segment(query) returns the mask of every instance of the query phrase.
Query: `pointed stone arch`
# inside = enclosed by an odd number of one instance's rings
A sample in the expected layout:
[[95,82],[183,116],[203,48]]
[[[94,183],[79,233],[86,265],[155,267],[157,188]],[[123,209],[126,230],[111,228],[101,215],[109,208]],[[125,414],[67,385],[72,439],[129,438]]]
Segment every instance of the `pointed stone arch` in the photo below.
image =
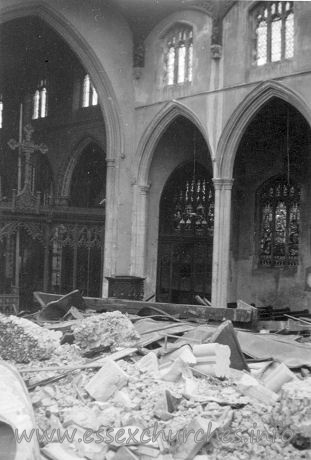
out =
[[69,20],[53,7],[45,2],[39,0],[31,2],[19,3],[13,6],[1,8],[0,24],[7,22],[11,20],[30,16],[34,16],[38,17],[47,23],[53,30],[57,32],[76,54],[89,74],[98,93],[99,99],[99,103],[104,120],[107,137],[107,158],[114,159],[123,151],[123,140],[121,126],[121,117],[116,96],[109,78],[99,59],[90,45],[77,29]]
[[198,129],[202,135],[207,145],[209,151],[211,156],[211,147],[207,137],[206,131],[201,121],[195,113],[189,108],[180,102],[174,101],[165,105],[158,113],[151,122],[145,131],[139,143],[137,151],[134,171],[137,171],[136,179],[136,183],[143,186],[148,184],[149,171],[155,149],[162,136],[168,127],[177,117],[181,116],[192,122]]
[[243,136],[249,124],[259,111],[270,99],[275,98],[281,99],[294,107],[303,115],[307,122],[311,125],[311,114],[310,110],[303,100],[301,96],[281,83],[273,81],[268,81],[257,86],[242,102],[233,113],[226,125],[223,131],[218,144],[216,157],[217,161],[216,173],[218,178],[232,178],[235,158],[238,147]]
[[[88,145],[92,143],[98,145],[102,150],[102,145],[98,140],[91,136],[84,136],[74,147],[70,154],[69,158],[66,158],[66,163],[62,165],[62,167],[59,176],[58,184],[59,196],[62,197],[68,197],[70,193],[71,182],[74,170],[84,150]],[[61,172],[64,171],[64,173]]]

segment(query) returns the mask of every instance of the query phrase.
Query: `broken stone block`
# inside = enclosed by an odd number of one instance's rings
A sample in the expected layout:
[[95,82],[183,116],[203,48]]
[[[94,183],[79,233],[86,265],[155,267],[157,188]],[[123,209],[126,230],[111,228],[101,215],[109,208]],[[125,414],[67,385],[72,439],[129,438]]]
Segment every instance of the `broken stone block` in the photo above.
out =
[[50,443],[41,449],[42,452],[48,459],[53,460],[81,460],[81,457],[77,455],[72,451],[70,451],[63,446],[62,444],[58,443]]
[[102,367],[88,383],[84,389],[96,400],[101,401],[105,401],[109,399],[113,394],[116,390],[120,389],[125,386],[128,380],[128,376],[124,372],[113,360],[107,358]]
[[116,405],[123,407],[127,409],[131,409],[133,406],[132,400],[131,399],[128,393],[124,390],[119,390],[114,394],[114,398],[113,400]]
[[154,352],[150,352],[138,361],[136,362],[135,366],[142,372],[147,372],[156,377],[160,376],[159,375],[159,369],[158,360],[156,355]]
[[223,377],[228,378],[230,375],[230,347],[216,343],[209,343],[207,344],[193,345],[193,352],[197,360],[197,364],[192,368],[202,373],[218,377]]
[[284,384],[293,380],[297,380],[297,378],[293,372],[283,363],[280,364],[270,372],[267,371],[264,375],[262,380],[265,387],[277,393],[279,392]]
[[188,398],[190,398],[197,394],[198,390],[198,385],[196,381],[192,378],[185,378],[184,381],[184,388],[183,395]]
[[189,345],[185,345],[183,346],[182,346],[178,349],[168,353],[163,356],[161,360],[161,364],[165,364],[171,361],[175,361],[178,358],[182,359],[185,363],[192,364],[190,365],[196,364],[197,361],[196,358],[192,352],[191,348]]
[[242,394],[263,404],[269,405],[273,405],[278,401],[279,397],[276,393],[267,388],[261,384],[253,377],[249,375],[245,374],[240,380],[237,384],[237,388]]
[[120,447],[112,458],[112,460],[137,460],[140,458],[134,454],[128,447],[122,446],[124,447]]
[[140,460],[144,460],[158,458],[160,454],[160,453],[159,449],[145,445],[139,445],[136,451],[136,452],[139,456]]
[[160,375],[163,380],[174,382],[177,381],[180,376],[185,372],[189,371],[188,365],[182,360],[182,359],[178,358],[172,363],[170,362],[160,367]]
[[98,411],[87,406],[83,407],[78,407],[76,406],[64,414],[64,421],[63,423],[64,427],[74,424],[87,429],[91,429],[95,431],[99,429],[100,423],[98,416]]

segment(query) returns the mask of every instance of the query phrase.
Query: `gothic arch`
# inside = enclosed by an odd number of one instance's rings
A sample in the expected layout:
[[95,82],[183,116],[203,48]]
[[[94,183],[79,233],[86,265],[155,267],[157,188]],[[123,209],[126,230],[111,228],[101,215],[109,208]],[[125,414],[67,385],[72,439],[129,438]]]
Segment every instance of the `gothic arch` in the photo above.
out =
[[238,147],[248,125],[261,108],[272,98],[278,98],[290,104],[294,107],[303,115],[307,122],[311,125],[311,112],[303,100],[302,97],[287,87],[275,81],[268,81],[259,85],[244,99],[231,116],[226,125],[223,131],[218,144],[216,157],[217,161],[216,165],[217,177],[222,178],[232,178],[235,158]]
[[0,24],[11,20],[28,16],[36,16],[43,20],[58,33],[71,48],[79,58],[82,64],[89,74],[97,90],[99,97],[99,102],[104,119],[107,136],[107,157],[110,159],[115,159],[119,153],[123,151],[123,142],[120,118],[120,113],[116,96],[111,83],[101,63],[92,48],[80,33],[61,13],[45,3],[38,1],[30,2],[24,5],[22,3],[2,9],[1,13]]
[[202,135],[207,145],[208,149],[211,155],[211,148],[207,136],[206,131],[200,120],[194,112],[184,105],[176,101],[173,101],[165,105],[153,119],[145,131],[139,143],[136,156],[134,171],[137,171],[136,182],[139,185],[147,185],[148,183],[149,171],[155,149],[161,137],[169,126],[178,116],[182,116],[192,122],[198,129]]
[[[71,182],[73,173],[76,166],[82,153],[87,146],[92,143],[98,145],[102,150],[103,148],[100,142],[96,139],[90,136],[86,136],[77,143],[73,149],[71,154],[70,154],[69,158],[66,158],[66,163],[62,165],[61,171],[60,170],[59,177],[58,186],[59,196],[64,197],[68,197],[70,193]],[[62,171],[65,171],[64,174]]]

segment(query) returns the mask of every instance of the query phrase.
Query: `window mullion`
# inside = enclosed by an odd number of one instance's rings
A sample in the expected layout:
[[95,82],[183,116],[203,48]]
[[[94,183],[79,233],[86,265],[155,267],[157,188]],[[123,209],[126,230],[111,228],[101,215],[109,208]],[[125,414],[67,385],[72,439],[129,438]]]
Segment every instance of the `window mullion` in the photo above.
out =
[[267,62],[271,62],[271,58],[272,42],[272,22],[271,5],[269,5],[268,8],[267,27]]
[[185,41],[185,82],[189,81],[189,50],[190,46],[189,41],[187,38]]
[[178,70],[179,52],[179,45],[178,43],[174,45],[174,83],[175,85],[178,81]]
[[286,12],[285,10],[286,6],[286,2],[282,2],[282,12],[281,19],[282,23],[281,30],[281,59],[283,59],[285,58],[286,46]]

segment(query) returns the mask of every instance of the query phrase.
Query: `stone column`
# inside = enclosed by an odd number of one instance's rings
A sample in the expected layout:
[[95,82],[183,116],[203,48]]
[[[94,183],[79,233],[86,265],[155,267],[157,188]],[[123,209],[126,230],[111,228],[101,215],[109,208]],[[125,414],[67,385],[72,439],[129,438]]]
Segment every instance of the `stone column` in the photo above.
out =
[[230,233],[231,229],[231,194],[233,182],[233,179],[227,178],[217,178],[213,179],[215,190],[215,209],[213,247],[213,257],[212,290],[212,305],[215,307],[227,307],[229,265]]
[[105,232],[104,255],[103,280],[102,281],[102,297],[108,297],[108,280],[105,278],[115,273],[115,255],[116,251],[115,230],[115,181],[115,159],[106,159],[107,170],[106,179],[105,223]]
[[133,208],[134,208],[132,224],[132,233],[131,256],[131,275],[136,276],[144,277],[145,273],[146,242],[147,232],[147,213],[148,205],[147,207],[150,185],[138,185],[136,184],[133,186],[134,190],[134,199]]

